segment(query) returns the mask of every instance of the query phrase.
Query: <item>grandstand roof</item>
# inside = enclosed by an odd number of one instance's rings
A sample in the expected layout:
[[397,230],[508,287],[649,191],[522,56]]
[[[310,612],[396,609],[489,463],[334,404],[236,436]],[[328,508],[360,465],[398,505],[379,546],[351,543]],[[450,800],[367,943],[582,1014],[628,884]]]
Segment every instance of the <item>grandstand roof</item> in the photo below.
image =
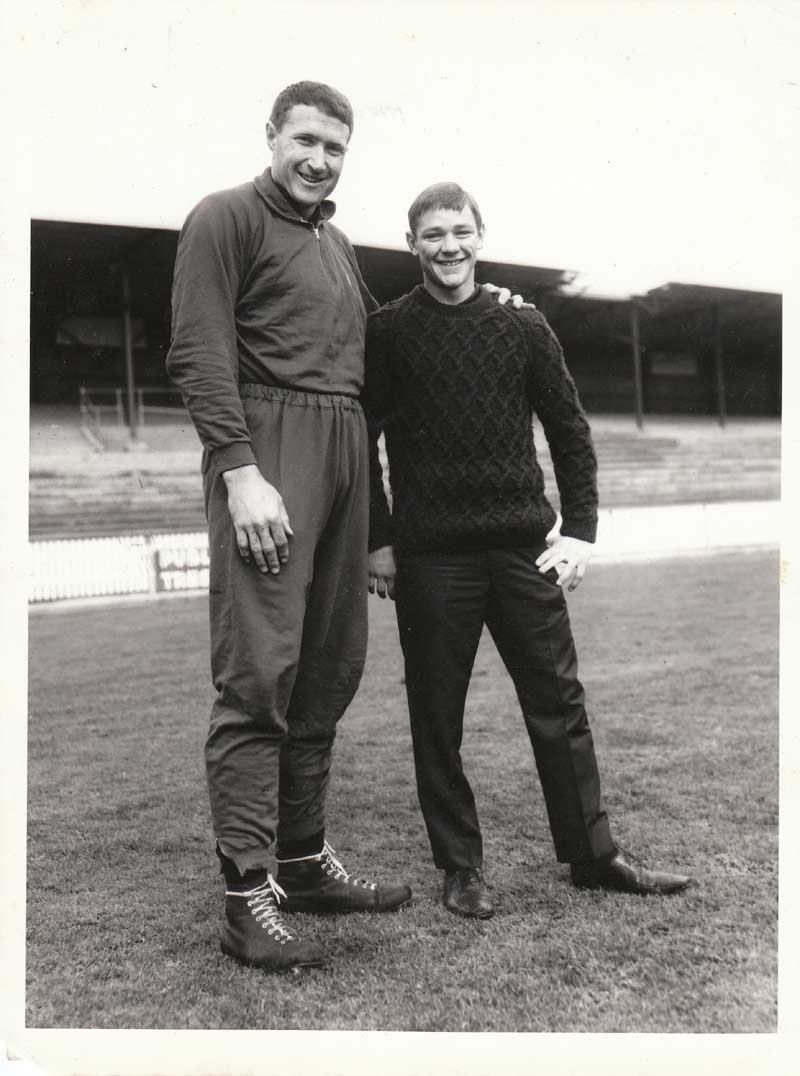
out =
[[735,308],[741,316],[749,318],[765,313],[773,314],[781,306],[781,296],[770,292],[695,285],[674,282],[670,282],[648,291],[644,297],[646,309],[653,313],[664,313],[685,315],[714,306]]
[[[781,292],[787,274],[777,242],[793,201],[791,124],[779,121],[785,87],[793,85],[793,53],[777,6],[700,5],[581,3],[577,20],[573,6],[508,4],[502,16],[486,18],[449,5],[322,5],[303,0],[288,5],[242,0],[220,18],[215,6],[144,0],[133,8],[115,3],[98,19],[92,5],[52,1],[52,19],[41,11],[21,39],[19,59],[29,90],[26,148],[31,150],[30,176],[20,169],[21,193],[31,218],[177,229],[189,208],[206,193],[247,180],[267,164],[263,127],[276,91],[299,77],[319,77],[345,89],[356,107],[355,132],[338,192],[338,222],[358,246],[402,250],[407,205],[419,189],[437,179],[456,178],[477,196],[489,228],[484,254],[505,265],[564,267],[586,273],[586,294],[640,294],[668,279]],[[768,59],[771,78],[763,79],[758,61]]]
[[120,309],[122,304],[119,269],[124,265],[137,275],[136,299],[138,308],[162,305],[170,293],[177,234],[174,230],[137,228],[119,225],[80,224],[73,222],[33,220],[31,228],[31,292],[34,311],[41,303],[65,316],[77,314],[108,312]]
[[[54,299],[66,315],[117,309],[121,301],[118,269],[124,264],[136,274],[138,305],[147,304],[149,296],[157,306],[169,292],[178,233],[173,229],[138,228],[129,226],[34,220],[31,229],[31,287],[34,304],[45,297],[52,307]],[[611,326],[625,316],[613,312],[623,298],[635,298],[648,313],[685,317],[718,305],[729,308],[737,322],[772,316],[780,309],[780,296],[769,292],[668,282],[635,295],[604,296],[575,287],[575,274],[564,268],[517,264],[486,259],[478,264],[478,279],[496,281],[544,304],[553,312],[567,308],[576,300],[583,300],[584,321],[592,308]],[[407,293],[419,280],[418,261],[407,251],[358,245],[357,253],[363,271],[380,302]]]

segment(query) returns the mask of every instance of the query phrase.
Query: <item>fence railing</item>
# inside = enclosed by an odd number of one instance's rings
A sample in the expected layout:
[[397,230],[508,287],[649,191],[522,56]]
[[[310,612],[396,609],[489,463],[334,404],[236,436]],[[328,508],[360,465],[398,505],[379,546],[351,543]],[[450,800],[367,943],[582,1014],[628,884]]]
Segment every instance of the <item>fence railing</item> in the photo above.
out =
[[192,532],[79,539],[34,541],[29,544],[29,602],[44,603],[67,599],[155,593],[184,590],[208,589],[208,535],[204,532]]
[[141,387],[136,390],[138,421],[139,426],[145,425],[145,415],[174,415],[178,412],[184,411],[184,407],[181,393],[179,389],[170,387]]
[[[120,432],[129,424],[126,405],[126,389],[122,387],[97,387],[81,386],[79,392],[81,423],[100,439],[104,426],[110,424]],[[146,415],[173,415],[184,409],[180,390],[170,387],[140,387],[135,390],[135,424],[137,428],[145,427]]]
[[[29,602],[46,603],[64,599],[208,589],[209,581],[209,554],[207,533],[196,531],[66,540],[39,540],[29,543]],[[600,509],[596,558],[600,561],[650,556],[663,556],[748,547],[756,548],[777,546],[781,537],[781,506],[778,500],[762,502],[734,502]]]

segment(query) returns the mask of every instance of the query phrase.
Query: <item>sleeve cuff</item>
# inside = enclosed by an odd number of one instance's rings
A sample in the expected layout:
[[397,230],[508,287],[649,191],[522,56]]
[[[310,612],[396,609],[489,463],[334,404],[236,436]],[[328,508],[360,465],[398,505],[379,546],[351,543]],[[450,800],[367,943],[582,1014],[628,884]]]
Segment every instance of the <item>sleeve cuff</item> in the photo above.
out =
[[373,522],[370,528],[368,543],[368,552],[371,553],[378,549],[388,546],[393,546],[393,540],[391,522],[379,523]]
[[561,535],[567,537],[572,537],[592,544],[596,542],[597,521],[583,520],[585,521],[569,521],[565,519],[562,523],[561,530]]
[[241,441],[229,444],[213,450],[210,457],[210,469],[215,477],[225,471],[257,463],[250,442]]

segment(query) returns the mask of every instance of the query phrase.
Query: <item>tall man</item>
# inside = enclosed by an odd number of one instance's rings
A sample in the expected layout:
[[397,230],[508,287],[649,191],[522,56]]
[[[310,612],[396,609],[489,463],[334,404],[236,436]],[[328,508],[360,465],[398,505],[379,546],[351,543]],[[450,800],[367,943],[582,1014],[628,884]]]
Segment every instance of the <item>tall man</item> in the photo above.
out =
[[[444,873],[443,902],[454,913],[485,919],[495,912],[482,873],[482,842],[474,798],[460,759],[465,698],[480,636],[485,623],[515,684],[540,777],[557,858],[570,864],[574,885],[613,888],[636,893],[666,893],[686,888],[690,878],[646,869],[616,848],[601,799],[600,782],[562,586],[577,587],[585,574],[597,526],[596,461],[588,425],[556,339],[538,311],[500,307],[475,286],[475,267],[485,228],[473,197],[454,183],[439,183],[421,192],[409,210],[408,246],[419,259],[423,280],[408,296],[386,305],[368,319],[364,404],[371,433],[370,591],[395,597],[405,673],[419,799],[436,864]],[[554,529],[557,517],[547,499],[532,436],[532,412],[542,423],[552,455],[564,515],[560,536]],[[385,430],[393,505],[389,513],[377,450],[380,429]]]
[[[366,313],[377,305],[363,283],[350,242],[330,221],[336,207],[328,198],[339,178],[354,123],[350,104],[339,92],[321,83],[303,82],[288,87],[276,98],[266,130],[273,164],[252,182],[207,196],[190,213],[181,232],[175,268],[169,373],[180,389],[204,447],[202,470],[209,527],[211,658],[216,691],[206,748],[206,769],[218,853],[226,883],[226,918],[221,939],[222,951],[243,962],[273,969],[321,964],[324,955],[318,943],[298,938],[286,925],[281,912],[390,911],[412,899],[409,887],[364,881],[346,871],[325,839],[324,804],[336,725],[357,689],[365,657],[368,500],[366,428],[358,397],[362,382]],[[277,837],[277,883],[268,871]]]
[[[218,853],[226,883],[226,917],[221,940],[223,951],[243,962],[274,969],[319,964],[324,957],[318,944],[297,938],[284,922],[282,912],[390,911],[412,899],[408,885],[368,882],[348,874],[325,839],[324,805],[336,725],[357,689],[364,662],[367,633],[368,458],[365,422],[358,398],[362,385],[366,314],[377,305],[362,281],[351,244],[330,221],[336,206],[328,198],[338,182],[353,127],[351,104],[337,91],[321,83],[301,81],[278,95],[266,128],[272,166],[252,182],[207,196],[191,211],[181,232],[175,268],[172,339],[168,362],[204,446],[202,469],[209,527],[211,659],[216,692],[206,749],[206,768]],[[268,869],[277,840],[277,884]]]

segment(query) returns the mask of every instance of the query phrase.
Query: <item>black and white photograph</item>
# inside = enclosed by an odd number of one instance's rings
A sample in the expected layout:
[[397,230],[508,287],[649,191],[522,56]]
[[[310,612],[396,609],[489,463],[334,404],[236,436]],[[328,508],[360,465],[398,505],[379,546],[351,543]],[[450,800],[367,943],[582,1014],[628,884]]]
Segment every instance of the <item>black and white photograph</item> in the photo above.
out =
[[800,754],[792,720],[797,635],[792,454],[798,449],[791,284],[796,283],[800,9],[792,2],[631,0],[360,2],[5,0],[3,54],[11,133],[2,202],[3,449],[9,494],[3,521],[7,717],[3,729],[1,1073],[11,1076],[235,1076],[269,1072],[369,1076],[793,1072],[790,1043],[797,1036],[796,791]]

